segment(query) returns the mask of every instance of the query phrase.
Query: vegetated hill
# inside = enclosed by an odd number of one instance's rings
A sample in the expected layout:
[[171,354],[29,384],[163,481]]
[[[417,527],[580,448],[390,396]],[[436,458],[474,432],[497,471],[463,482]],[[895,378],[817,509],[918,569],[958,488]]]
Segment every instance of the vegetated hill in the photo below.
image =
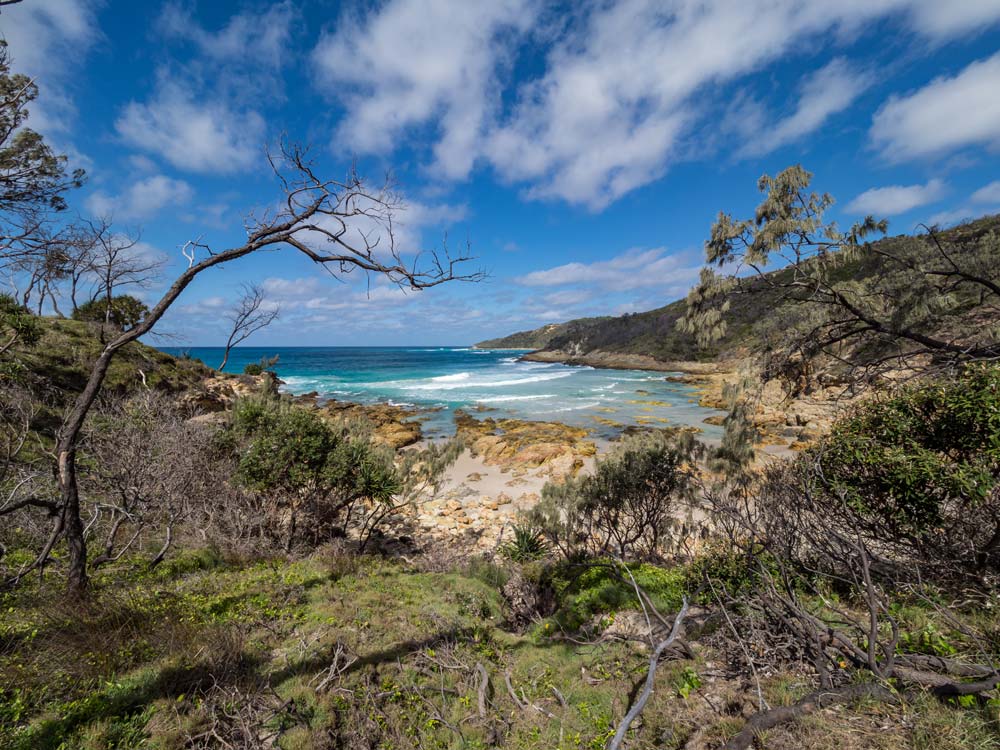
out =
[[[758,294],[732,294],[726,320],[727,334],[711,348],[699,350],[692,336],[678,330],[676,324],[685,311],[686,303],[683,299],[653,310],[614,317],[598,317],[573,320],[482,342],[476,345],[485,348],[534,348],[531,358],[598,365],[629,366],[630,359],[646,367],[653,360],[663,363],[724,360],[771,346],[779,346],[796,302],[784,301],[781,289],[773,289],[758,281]],[[875,280],[893,271],[878,253],[867,253],[838,265],[836,281]],[[993,215],[938,233],[944,242],[1000,230],[1000,215]],[[935,252],[932,245],[912,235],[896,235],[873,243],[876,247],[889,251],[908,245],[923,248],[928,253]],[[771,272],[770,276],[776,281],[791,271],[784,269]]]
[[615,319],[611,317],[602,317],[600,318],[589,318],[573,320],[566,323],[548,324],[537,329],[517,332],[504,337],[482,341],[475,347],[487,349],[529,349],[534,350],[546,348],[552,340],[565,334],[570,327],[598,321],[609,321]]
[[[45,317],[39,319],[43,332],[38,344],[14,352],[14,361],[18,364],[12,376],[30,391],[40,408],[35,428],[43,435],[53,435],[63,411],[85,387],[92,365],[103,349],[98,326],[88,322]],[[104,394],[128,394],[144,387],[170,393],[179,393],[194,388],[214,374],[213,370],[195,359],[177,358],[139,342],[133,342],[120,349],[110,367],[102,390]]]

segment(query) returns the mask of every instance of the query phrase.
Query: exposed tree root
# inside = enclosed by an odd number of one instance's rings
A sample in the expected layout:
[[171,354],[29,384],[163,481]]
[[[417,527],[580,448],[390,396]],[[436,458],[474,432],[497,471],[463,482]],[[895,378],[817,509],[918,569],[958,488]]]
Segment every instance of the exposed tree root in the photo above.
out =
[[885,687],[875,683],[868,683],[821,690],[810,694],[791,706],[777,707],[754,714],[747,722],[738,734],[733,737],[723,746],[723,750],[748,750],[752,745],[754,740],[759,734],[782,724],[797,720],[820,709],[862,698],[869,698],[889,702],[897,702],[896,696]]

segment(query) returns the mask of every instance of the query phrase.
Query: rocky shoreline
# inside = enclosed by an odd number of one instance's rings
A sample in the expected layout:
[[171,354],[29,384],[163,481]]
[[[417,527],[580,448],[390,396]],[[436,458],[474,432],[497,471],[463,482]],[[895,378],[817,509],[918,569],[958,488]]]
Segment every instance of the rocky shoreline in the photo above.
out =
[[[777,381],[769,381],[764,387],[754,413],[754,422],[760,434],[759,448],[779,448],[779,452],[801,450],[812,444],[829,430],[836,417],[857,399],[845,395],[844,390],[836,385],[817,389],[808,394],[790,397]],[[695,386],[699,405],[709,408],[727,410],[729,406],[725,393],[726,386],[740,381],[740,360],[708,362],[682,361],[662,361],[646,355],[619,353],[597,350],[584,353],[552,350],[537,350],[521,356],[523,360],[602,368],[642,370],[660,372],[680,373],[666,379]],[[721,417],[708,417],[706,424],[721,424]]]
[[[458,410],[455,415],[456,436],[466,448],[426,499],[391,519],[398,532],[441,541],[467,549],[488,549],[497,545],[522,514],[538,503],[544,484],[589,471],[601,450],[590,429],[554,422],[472,415],[474,410]],[[776,381],[765,386],[753,418],[760,434],[761,458],[805,448],[828,430],[837,412],[847,404],[834,388],[789,400]],[[639,355],[596,353],[578,357],[538,351],[524,355],[527,360],[619,369],[665,372],[665,379],[693,386],[699,406],[727,410],[726,386],[740,379],[737,367],[728,363],[664,362]],[[302,407],[316,409],[325,420],[365,420],[370,422],[374,439],[398,451],[412,449],[423,441],[421,410],[385,403],[369,404],[323,399],[315,392],[292,397]],[[280,382],[271,376],[218,375],[203,382],[201,387],[184,398],[207,421],[218,421],[237,397],[278,388]],[[720,424],[722,417],[710,417],[711,424]]]

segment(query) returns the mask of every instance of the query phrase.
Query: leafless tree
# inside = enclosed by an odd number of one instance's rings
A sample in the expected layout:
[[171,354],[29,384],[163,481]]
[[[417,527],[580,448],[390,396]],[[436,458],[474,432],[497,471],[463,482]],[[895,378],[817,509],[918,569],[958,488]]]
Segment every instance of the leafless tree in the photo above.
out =
[[11,569],[0,567],[7,582],[16,581],[46,561],[59,535],[54,529],[50,532],[37,526],[33,512],[42,511],[51,519],[57,517],[59,508],[51,480],[51,472],[46,469],[44,452],[35,444],[32,426],[40,407],[37,397],[21,387],[0,382],[0,476],[0,530],[0,564],[7,544],[14,540],[9,536],[18,527],[25,536],[38,536],[41,550],[34,562]]
[[61,248],[62,276],[64,283],[68,285],[67,293],[72,313],[80,307],[79,294],[88,277],[94,274],[96,238],[90,223],[83,222],[70,225],[61,232],[58,239]]
[[256,284],[244,284],[242,296],[238,304],[226,316],[232,325],[231,331],[227,340],[223,358],[217,369],[223,371],[230,356],[231,349],[246,340],[255,333],[265,328],[275,321],[280,316],[280,307],[276,305],[272,306],[267,305],[264,289]]
[[140,250],[140,234],[115,231],[111,219],[105,218],[87,222],[92,239],[90,270],[96,282],[91,295],[92,300],[103,298],[107,303],[106,322],[110,321],[112,310],[112,300],[116,291],[130,287],[148,288],[164,269],[164,259],[147,255]]
[[92,568],[114,561],[133,549],[153,543],[156,549],[149,562],[152,567],[162,561],[174,540],[176,527],[190,515],[193,500],[213,493],[203,483],[205,475],[203,468],[209,437],[203,427],[187,422],[177,406],[166,397],[152,391],[144,391],[129,399],[115,399],[103,405],[86,438],[86,446],[93,468],[85,475],[81,484],[90,514],[86,527],[88,539],[101,536],[100,552],[90,562]]
[[[402,287],[417,291],[458,279],[479,280],[482,273],[459,274],[458,267],[469,258],[432,255],[426,263],[420,255],[407,264],[394,246],[393,215],[401,203],[389,184],[373,191],[353,169],[341,180],[320,178],[304,149],[283,143],[279,153],[268,156],[284,196],[280,209],[259,216],[251,214],[245,221],[246,242],[220,251],[199,240],[187,241],[181,251],[189,264],[140,322],[110,338],[93,365],[86,385],[64,418],[56,443],[61,521],[68,547],[68,588],[70,595],[83,595],[87,588],[87,544],[81,509],[77,469],[77,453],[82,427],[100,393],[107,371],[117,352],[127,344],[150,332],[190,283],[201,274],[217,266],[267,249],[292,248],[337,276],[357,270],[383,276]],[[356,232],[361,221],[381,231]]]

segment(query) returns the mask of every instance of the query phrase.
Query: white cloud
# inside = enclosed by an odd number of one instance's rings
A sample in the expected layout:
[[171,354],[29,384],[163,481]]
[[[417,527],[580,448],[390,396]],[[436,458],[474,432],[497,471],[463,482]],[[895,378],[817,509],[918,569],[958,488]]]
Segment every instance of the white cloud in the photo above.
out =
[[229,302],[225,297],[219,296],[209,296],[198,301],[180,306],[178,310],[181,314],[199,316],[212,315],[214,319],[218,319],[220,312],[226,308]]
[[947,39],[964,33],[984,30],[995,23],[1000,15],[1000,0],[924,0],[912,3],[911,24],[918,30],[932,38]]
[[972,202],[976,203],[1000,205],[1000,179],[990,183],[975,191],[970,198]]
[[191,43],[195,45],[203,57],[217,62],[222,61],[230,64],[280,67],[287,56],[292,26],[296,13],[290,2],[286,0],[275,4],[259,13],[247,11],[233,15],[222,28],[216,31],[210,31],[198,24],[189,7],[173,2],[167,3],[160,17],[158,27],[166,37]]
[[974,145],[1000,147],[1000,52],[991,57],[971,64],[955,76],[941,76],[909,96],[891,98],[876,114],[871,129],[871,138],[887,159],[894,161],[928,157]]
[[529,273],[517,278],[517,282],[525,286],[538,287],[580,285],[593,286],[606,291],[627,291],[644,288],[658,287],[673,291],[685,290],[697,279],[700,268],[698,264],[687,265],[696,260],[691,253],[666,255],[665,248],[631,249],[609,260],[586,263],[575,262]]
[[332,32],[323,34],[312,56],[320,83],[345,102],[347,109],[336,140],[362,152],[388,151],[407,129],[438,119],[441,136],[434,148],[436,166],[447,178],[465,178],[473,165],[486,123],[500,95],[495,72],[507,55],[512,32],[528,28],[534,17],[535,0],[494,0],[489,3],[406,0],[393,0],[363,19],[345,15]]
[[148,219],[160,212],[163,208],[179,206],[188,202],[194,194],[191,188],[185,181],[173,179],[159,174],[136,181],[119,195],[111,195],[98,191],[89,196],[86,203],[89,211],[98,216],[107,216],[122,220]]
[[837,58],[803,80],[800,89],[800,96],[794,113],[773,125],[762,127],[758,135],[749,142],[743,151],[749,155],[760,155],[768,153],[785,144],[793,142],[818,129],[830,116],[846,109],[871,84],[872,78],[868,73],[854,70],[844,58]]
[[129,144],[159,155],[178,168],[195,172],[232,173],[248,169],[261,158],[265,126],[263,119],[257,112],[236,110],[224,101],[204,95],[197,102],[193,93],[161,72],[156,92],[146,103],[129,102],[115,123],[118,133]]
[[[512,89],[506,76],[519,53],[536,54],[523,32],[536,16],[530,0],[458,4],[439,1],[389,0],[362,20],[345,17],[335,31],[325,34],[313,53],[321,82],[347,106],[336,141],[362,151],[388,153],[411,131],[432,134],[435,166],[442,177],[465,178],[478,159],[489,163],[504,179],[525,185],[528,197],[558,198],[598,209],[658,177],[691,148],[687,142],[695,125],[714,113],[715,100],[732,95],[731,84],[812,43],[854,42],[876,21],[891,18],[932,43],[983,30],[1000,20],[1000,0],[844,0],[836,3],[794,0],[675,0],[577,4],[578,14],[543,23],[535,38],[549,44],[542,73]],[[760,153],[799,138],[850,105],[869,80],[836,59],[804,82],[797,109],[753,148]]]
[[[561,198],[598,209],[627,192],[660,176],[676,157],[690,125],[698,120],[716,88],[759,70],[788,53],[804,39],[830,33],[849,39],[858,35],[866,23],[891,13],[906,12],[905,20],[918,32],[936,38],[974,28],[974,18],[985,24],[1000,19],[1000,8],[961,16],[965,21],[936,25],[936,16],[923,10],[928,3],[902,0],[823,2],[674,2],[666,6],[641,0],[602,5],[549,53],[547,74],[524,91],[512,117],[493,136],[488,153],[498,171],[511,180],[528,182],[531,196]],[[864,77],[838,63],[828,67],[805,87],[798,111],[779,125],[775,141],[788,141],[817,126],[833,112],[845,107],[864,85]]]
[[45,135],[54,151],[68,155],[71,166],[90,168],[90,160],[68,140],[77,113],[73,97],[73,87],[84,57],[101,36],[96,20],[96,10],[100,0],[34,0],[5,6],[0,21],[0,36],[8,42],[13,71],[26,74],[34,78],[39,88],[39,97],[30,106],[29,127]]
[[881,216],[891,216],[904,213],[912,209],[938,201],[946,192],[946,185],[942,180],[934,178],[922,185],[896,185],[870,189],[857,196],[845,206],[845,210],[859,214]]

